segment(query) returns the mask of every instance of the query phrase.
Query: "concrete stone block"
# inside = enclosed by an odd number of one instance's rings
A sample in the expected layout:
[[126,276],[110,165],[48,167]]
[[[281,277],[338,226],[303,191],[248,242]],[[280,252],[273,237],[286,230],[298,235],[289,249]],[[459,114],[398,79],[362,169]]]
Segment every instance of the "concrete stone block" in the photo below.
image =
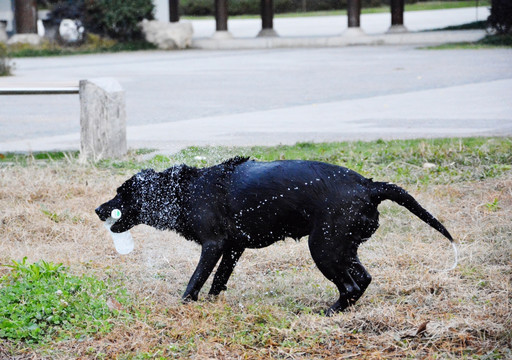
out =
[[81,112],[80,116],[81,132],[81,139],[80,154],[83,159],[90,159],[94,161],[104,158],[118,158],[123,156],[127,153],[125,92],[117,81],[111,78],[96,78],[98,79],[81,80],[79,86]]
[[268,28],[266,29],[262,29],[257,35],[257,37],[275,37],[279,36],[277,32],[273,29]]
[[389,34],[404,33],[408,32],[408,29],[403,25],[392,25],[388,30],[386,33]]
[[176,23],[169,23],[152,20],[151,21],[144,19],[140,24],[146,40],[147,41],[154,44],[159,48],[164,50],[177,49],[183,49],[191,46],[193,33],[193,28],[190,22],[181,21]]
[[231,32],[223,30],[217,30],[219,31],[215,31],[211,38],[213,40],[229,40],[233,39],[233,34],[232,36]]
[[23,34],[16,34],[11,37],[7,42],[8,45],[19,44],[27,44],[35,46],[39,46],[42,42],[42,38],[37,34],[31,34],[25,33]]

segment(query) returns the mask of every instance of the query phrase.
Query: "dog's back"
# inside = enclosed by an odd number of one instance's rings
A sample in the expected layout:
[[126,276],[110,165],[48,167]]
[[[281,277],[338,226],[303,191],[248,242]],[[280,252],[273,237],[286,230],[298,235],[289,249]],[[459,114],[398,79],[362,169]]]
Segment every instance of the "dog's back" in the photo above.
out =
[[247,242],[248,247],[259,247],[266,246],[285,237],[292,237],[297,239],[310,234],[314,227],[323,222],[340,231],[360,231],[362,239],[369,237],[376,229],[378,213],[375,205],[372,207],[370,185],[372,181],[351,170],[334,165],[310,161],[286,161],[264,162],[247,161],[236,167],[231,176],[228,188],[228,206],[235,221],[236,228]]

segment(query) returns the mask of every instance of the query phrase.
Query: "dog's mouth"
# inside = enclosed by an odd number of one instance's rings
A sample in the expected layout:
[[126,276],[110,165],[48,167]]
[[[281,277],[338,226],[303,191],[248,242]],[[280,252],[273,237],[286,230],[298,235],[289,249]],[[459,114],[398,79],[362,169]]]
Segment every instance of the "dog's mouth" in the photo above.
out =
[[121,233],[126,231],[128,230],[125,225],[124,227],[120,220],[119,220],[113,224],[110,229],[112,232],[117,233]]
[[125,232],[131,229],[134,225],[128,224],[123,222],[121,217],[121,219],[117,221],[111,226],[110,230],[115,233],[120,233]]
[[[122,217],[111,225],[110,230],[115,233],[121,233],[126,231],[130,229],[132,226],[126,223]],[[109,218],[111,217],[111,212],[105,210],[100,207],[95,210],[95,211],[97,215],[102,222],[104,222]]]

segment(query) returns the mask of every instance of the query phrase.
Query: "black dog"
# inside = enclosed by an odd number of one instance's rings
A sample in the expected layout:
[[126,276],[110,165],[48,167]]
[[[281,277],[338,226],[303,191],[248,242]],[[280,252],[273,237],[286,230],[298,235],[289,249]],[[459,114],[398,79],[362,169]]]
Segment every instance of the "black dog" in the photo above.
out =
[[114,232],[124,232],[138,224],[146,224],[159,229],[171,229],[200,244],[202,248],[200,259],[183,296],[185,300],[197,300],[199,292],[221,257],[221,262],[216,273],[209,294],[217,295],[226,288],[226,284],[238,260],[246,248],[263,248],[287,237],[298,239],[309,234],[309,246],[312,257],[322,273],[338,287],[340,299],[328,309],[328,314],[343,310],[357,301],[371,282],[371,277],[357,258],[357,247],[372,235],[379,226],[377,205],[387,198],[403,206],[452,241],[452,237],[441,223],[417,203],[415,199],[399,186],[383,182],[374,182],[349,169],[321,162],[295,161],[257,162],[237,157],[212,167],[200,169],[179,165],[158,173],[153,170],[144,170],[130,178],[118,189],[116,197],[97,208],[96,212],[103,222],[115,207],[122,211],[122,217],[110,228]]

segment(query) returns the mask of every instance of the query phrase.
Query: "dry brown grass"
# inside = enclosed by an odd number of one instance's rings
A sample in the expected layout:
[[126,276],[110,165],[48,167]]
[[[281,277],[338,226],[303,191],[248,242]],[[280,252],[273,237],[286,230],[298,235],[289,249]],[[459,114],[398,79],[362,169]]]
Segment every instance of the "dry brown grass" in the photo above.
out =
[[[72,162],[68,164],[50,163],[0,167],[0,262],[4,264],[27,256],[29,261],[43,260],[66,264],[74,273],[93,273],[100,278],[109,276],[121,279],[133,298],[132,305],[127,311],[134,315],[132,320],[119,320],[112,332],[83,341],[73,340],[34,347],[0,340],[0,358],[59,359],[144,359],[148,358],[241,359],[275,358],[292,359],[362,358],[373,359],[402,358],[446,359],[475,358],[512,358],[511,274],[512,240],[512,172],[497,179],[409,189],[425,207],[438,216],[460,243],[460,265],[452,272],[432,272],[428,269],[449,267],[453,259],[451,249],[447,241],[408,212],[393,204],[381,205],[381,227],[374,237],[360,248],[360,258],[373,276],[373,281],[366,293],[351,310],[330,318],[319,315],[336,297],[336,288],[320,274],[309,256],[306,241],[296,243],[289,240],[261,250],[247,250],[229,282],[229,290],[217,300],[202,298],[199,302],[185,305],[180,303],[180,297],[198,259],[200,248],[170,232],[160,232],[141,225],[131,231],[137,243],[135,251],[127,256],[117,256],[107,233],[93,212],[96,206],[112,196],[115,189],[127,176]],[[488,206],[497,198],[498,207]]]

